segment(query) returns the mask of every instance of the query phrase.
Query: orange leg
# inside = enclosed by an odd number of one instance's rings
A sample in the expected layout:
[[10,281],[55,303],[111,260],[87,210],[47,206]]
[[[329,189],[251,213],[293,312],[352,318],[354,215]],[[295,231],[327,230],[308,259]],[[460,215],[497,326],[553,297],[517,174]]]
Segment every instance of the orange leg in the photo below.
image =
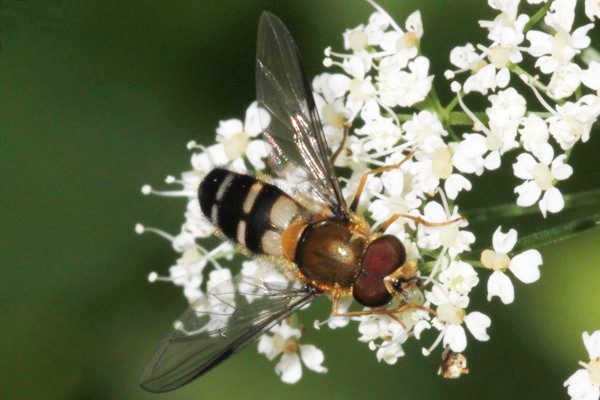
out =
[[383,166],[369,171],[363,174],[360,179],[358,187],[353,200],[350,206],[350,210],[355,213],[362,193],[366,184],[367,179],[369,175],[380,173],[399,168],[400,166],[414,156],[415,152],[414,151],[410,153],[402,160],[399,163],[387,166]]
[[337,158],[341,153],[346,146],[347,141],[349,134],[349,129],[351,128],[351,124],[350,123],[346,123],[343,127],[343,137],[341,142],[339,146],[333,154],[331,158],[331,165],[334,165],[335,161]]
[[331,316],[336,317],[353,317],[357,316],[380,315],[386,315],[393,319],[406,328],[404,324],[396,314],[411,309],[419,309],[427,312],[434,316],[436,315],[435,311],[427,307],[420,305],[409,303],[390,309],[384,308],[376,308],[368,310],[340,313],[338,309],[339,307],[339,296],[334,295]]
[[464,217],[459,217],[454,219],[441,222],[431,222],[423,219],[417,216],[406,214],[402,214],[398,213],[400,214],[395,214],[391,216],[388,220],[379,227],[378,231],[383,232],[398,219],[401,218],[409,219],[428,227],[438,227],[452,224],[467,219]]

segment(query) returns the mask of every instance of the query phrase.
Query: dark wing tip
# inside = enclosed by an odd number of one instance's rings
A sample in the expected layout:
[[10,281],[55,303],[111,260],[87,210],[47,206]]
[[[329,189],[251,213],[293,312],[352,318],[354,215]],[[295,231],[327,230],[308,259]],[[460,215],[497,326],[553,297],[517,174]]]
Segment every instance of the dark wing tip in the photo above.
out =
[[162,393],[174,390],[182,386],[189,381],[183,381],[170,378],[168,374],[159,367],[167,348],[168,341],[163,340],[151,356],[150,360],[145,367],[139,381],[139,385],[146,391],[154,393]]
[[155,363],[149,363],[144,370],[141,377],[140,376],[139,384],[141,388],[149,392],[156,393],[160,393],[168,391],[173,389],[167,389],[163,383],[161,383],[160,377],[156,377],[154,373]]

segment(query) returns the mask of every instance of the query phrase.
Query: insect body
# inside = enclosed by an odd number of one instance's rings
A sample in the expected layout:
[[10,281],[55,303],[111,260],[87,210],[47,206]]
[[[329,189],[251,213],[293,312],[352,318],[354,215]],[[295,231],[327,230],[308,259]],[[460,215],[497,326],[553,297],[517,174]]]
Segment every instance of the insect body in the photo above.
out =
[[241,277],[222,283],[211,289],[182,315],[171,334],[163,340],[147,365],[141,380],[142,388],[154,392],[170,391],[200,376],[258,337],[271,327],[311,301],[320,293],[331,294],[337,313],[337,301],[342,297],[352,296],[364,306],[379,307],[389,302],[393,295],[402,292],[404,283],[415,282],[415,271],[406,260],[405,248],[395,236],[371,233],[368,224],[354,213],[363,182],[349,210],[341,193],[309,83],[298,51],[291,36],[281,21],[271,13],[263,13],[259,24],[256,67],[257,98],[260,107],[267,111],[270,120],[261,123],[265,129],[264,136],[273,149],[268,158],[275,178],[293,183],[303,199],[296,199],[270,183],[220,168],[213,169],[199,185],[199,201],[202,212],[225,236],[255,254],[271,256],[294,266],[298,280],[303,284],[300,288],[281,283],[259,282]]
[[313,214],[277,187],[248,176],[217,168],[208,174],[199,187],[199,199],[202,212],[229,238],[254,253],[285,258],[297,266],[299,280],[323,292],[332,293],[337,296],[353,295],[361,304],[372,307],[384,305],[390,300],[391,294],[386,288],[383,279],[395,271],[406,259],[404,247],[396,237],[388,235],[372,239],[366,222],[355,216],[332,216],[328,213]]

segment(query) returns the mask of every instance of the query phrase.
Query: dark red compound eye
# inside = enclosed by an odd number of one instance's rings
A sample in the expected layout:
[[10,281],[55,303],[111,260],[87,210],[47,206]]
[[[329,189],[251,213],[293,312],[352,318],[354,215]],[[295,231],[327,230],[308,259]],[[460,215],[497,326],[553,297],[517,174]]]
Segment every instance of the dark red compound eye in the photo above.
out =
[[364,255],[360,272],[353,286],[353,295],[356,300],[363,305],[370,307],[378,307],[384,305],[391,300],[391,295],[385,287],[383,279],[389,275],[402,265],[406,260],[406,253],[403,245],[395,236],[389,235],[384,235],[371,242],[367,248]]

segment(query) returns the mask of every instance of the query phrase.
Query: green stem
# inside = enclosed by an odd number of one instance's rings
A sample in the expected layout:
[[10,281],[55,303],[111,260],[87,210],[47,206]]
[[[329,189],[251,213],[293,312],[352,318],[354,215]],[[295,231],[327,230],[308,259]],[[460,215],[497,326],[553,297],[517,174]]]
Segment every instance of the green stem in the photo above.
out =
[[437,94],[437,92],[432,86],[432,88],[428,94],[427,98],[424,102],[429,105],[428,109],[432,109],[433,108],[437,114],[439,116],[443,119],[445,119],[445,110],[441,103]]
[[539,20],[545,16],[551,5],[553,1],[551,0],[550,0],[532,16],[526,24],[523,30],[523,32],[527,32],[529,30],[539,22]]
[[[570,238],[596,227],[600,226],[600,212],[590,216],[571,221],[545,230],[521,237],[517,242],[511,253],[516,253],[530,249],[538,249]],[[483,266],[477,261],[472,261],[479,259],[481,251],[492,246],[485,247],[479,247],[475,248],[469,252],[461,254],[461,259],[473,264],[476,267]]]
[[445,109],[445,113],[450,114],[458,104],[458,97],[454,97],[450,103],[449,103]]
[[[465,216],[468,220],[476,222],[486,221],[492,219],[498,219],[522,216],[540,213],[536,206],[524,207],[517,206],[514,202],[505,204],[489,207],[480,208],[465,212]],[[600,188],[595,190],[585,191],[569,194],[563,196],[565,203],[564,209],[584,207],[597,207],[600,203]]]
[[540,248],[575,236],[590,229],[600,226],[600,213],[597,213],[590,216],[556,226],[557,227],[552,228],[525,236],[518,240],[517,244],[513,250],[513,252],[517,252],[528,249],[535,248]]

